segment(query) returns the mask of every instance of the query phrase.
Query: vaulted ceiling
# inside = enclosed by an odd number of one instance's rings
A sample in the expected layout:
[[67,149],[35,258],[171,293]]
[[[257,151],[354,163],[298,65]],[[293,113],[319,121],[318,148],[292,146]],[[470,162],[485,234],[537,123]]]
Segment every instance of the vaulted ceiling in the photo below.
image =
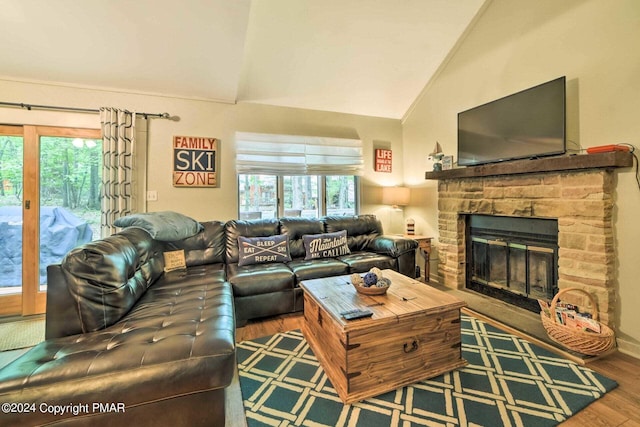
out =
[[487,0],[46,0],[0,0],[0,79],[31,81],[226,102],[249,102],[401,119]]

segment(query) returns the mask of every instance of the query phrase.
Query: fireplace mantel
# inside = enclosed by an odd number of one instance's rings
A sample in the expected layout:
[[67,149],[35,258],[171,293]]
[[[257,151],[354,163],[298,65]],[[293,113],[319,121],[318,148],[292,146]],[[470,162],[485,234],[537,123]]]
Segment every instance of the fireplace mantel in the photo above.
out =
[[576,155],[533,159],[519,160],[439,171],[425,173],[425,180],[438,180],[483,177],[548,172],[553,172],[588,169],[629,167],[633,165],[633,155],[629,152],[616,151],[604,153]]

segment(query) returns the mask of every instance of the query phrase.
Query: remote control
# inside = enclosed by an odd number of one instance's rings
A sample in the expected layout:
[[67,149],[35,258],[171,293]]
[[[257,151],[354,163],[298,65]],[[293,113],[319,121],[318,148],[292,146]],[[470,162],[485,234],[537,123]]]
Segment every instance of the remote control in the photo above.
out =
[[358,310],[357,312],[346,314],[343,317],[347,320],[352,320],[362,318],[371,317],[373,314],[373,312],[369,310]]
[[343,316],[360,312],[362,310],[355,308],[357,309],[352,309],[341,312],[340,313],[341,316]]

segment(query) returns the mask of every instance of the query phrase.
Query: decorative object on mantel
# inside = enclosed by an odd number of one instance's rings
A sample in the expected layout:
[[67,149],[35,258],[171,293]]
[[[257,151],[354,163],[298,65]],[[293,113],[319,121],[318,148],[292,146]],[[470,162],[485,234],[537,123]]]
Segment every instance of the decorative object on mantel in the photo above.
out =
[[446,155],[442,157],[442,162],[441,160],[442,166],[442,170],[448,170],[453,169],[453,156],[451,155]]
[[[614,348],[615,346],[615,336],[613,331],[606,325],[598,322],[598,311],[596,302],[591,294],[579,288],[567,288],[559,291],[553,299],[547,314],[544,308],[540,313],[542,323],[550,338],[569,349],[584,354],[594,356],[600,355]],[[571,325],[570,322],[559,323],[556,314],[559,297],[569,292],[575,292],[583,294],[589,299],[591,305],[592,315],[591,320],[595,321],[600,332],[584,330],[576,325]]]
[[442,169],[442,165],[441,161],[444,156],[444,154],[440,145],[436,140],[436,143],[433,150],[429,155],[429,160],[434,161],[433,166],[433,171],[441,171]]

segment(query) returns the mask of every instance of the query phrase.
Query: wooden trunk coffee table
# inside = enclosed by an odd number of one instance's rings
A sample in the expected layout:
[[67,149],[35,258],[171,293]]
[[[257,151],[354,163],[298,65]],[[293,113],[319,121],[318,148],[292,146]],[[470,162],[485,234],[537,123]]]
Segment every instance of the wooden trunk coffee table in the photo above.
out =
[[[467,362],[461,356],[460,308],[467,305],[464,301],[391,270],[384,270],[382,274],[393,282],[386,295],[368,296],[358,293],[351,284],[349,275],[308,280],[301,283],[304,293],[304,314],[303,333],[343,402],[350,403],[381,394],[464,366]],[[356,308],[370,309],[373,313],[373,317],[346,321],[339,313]]]

